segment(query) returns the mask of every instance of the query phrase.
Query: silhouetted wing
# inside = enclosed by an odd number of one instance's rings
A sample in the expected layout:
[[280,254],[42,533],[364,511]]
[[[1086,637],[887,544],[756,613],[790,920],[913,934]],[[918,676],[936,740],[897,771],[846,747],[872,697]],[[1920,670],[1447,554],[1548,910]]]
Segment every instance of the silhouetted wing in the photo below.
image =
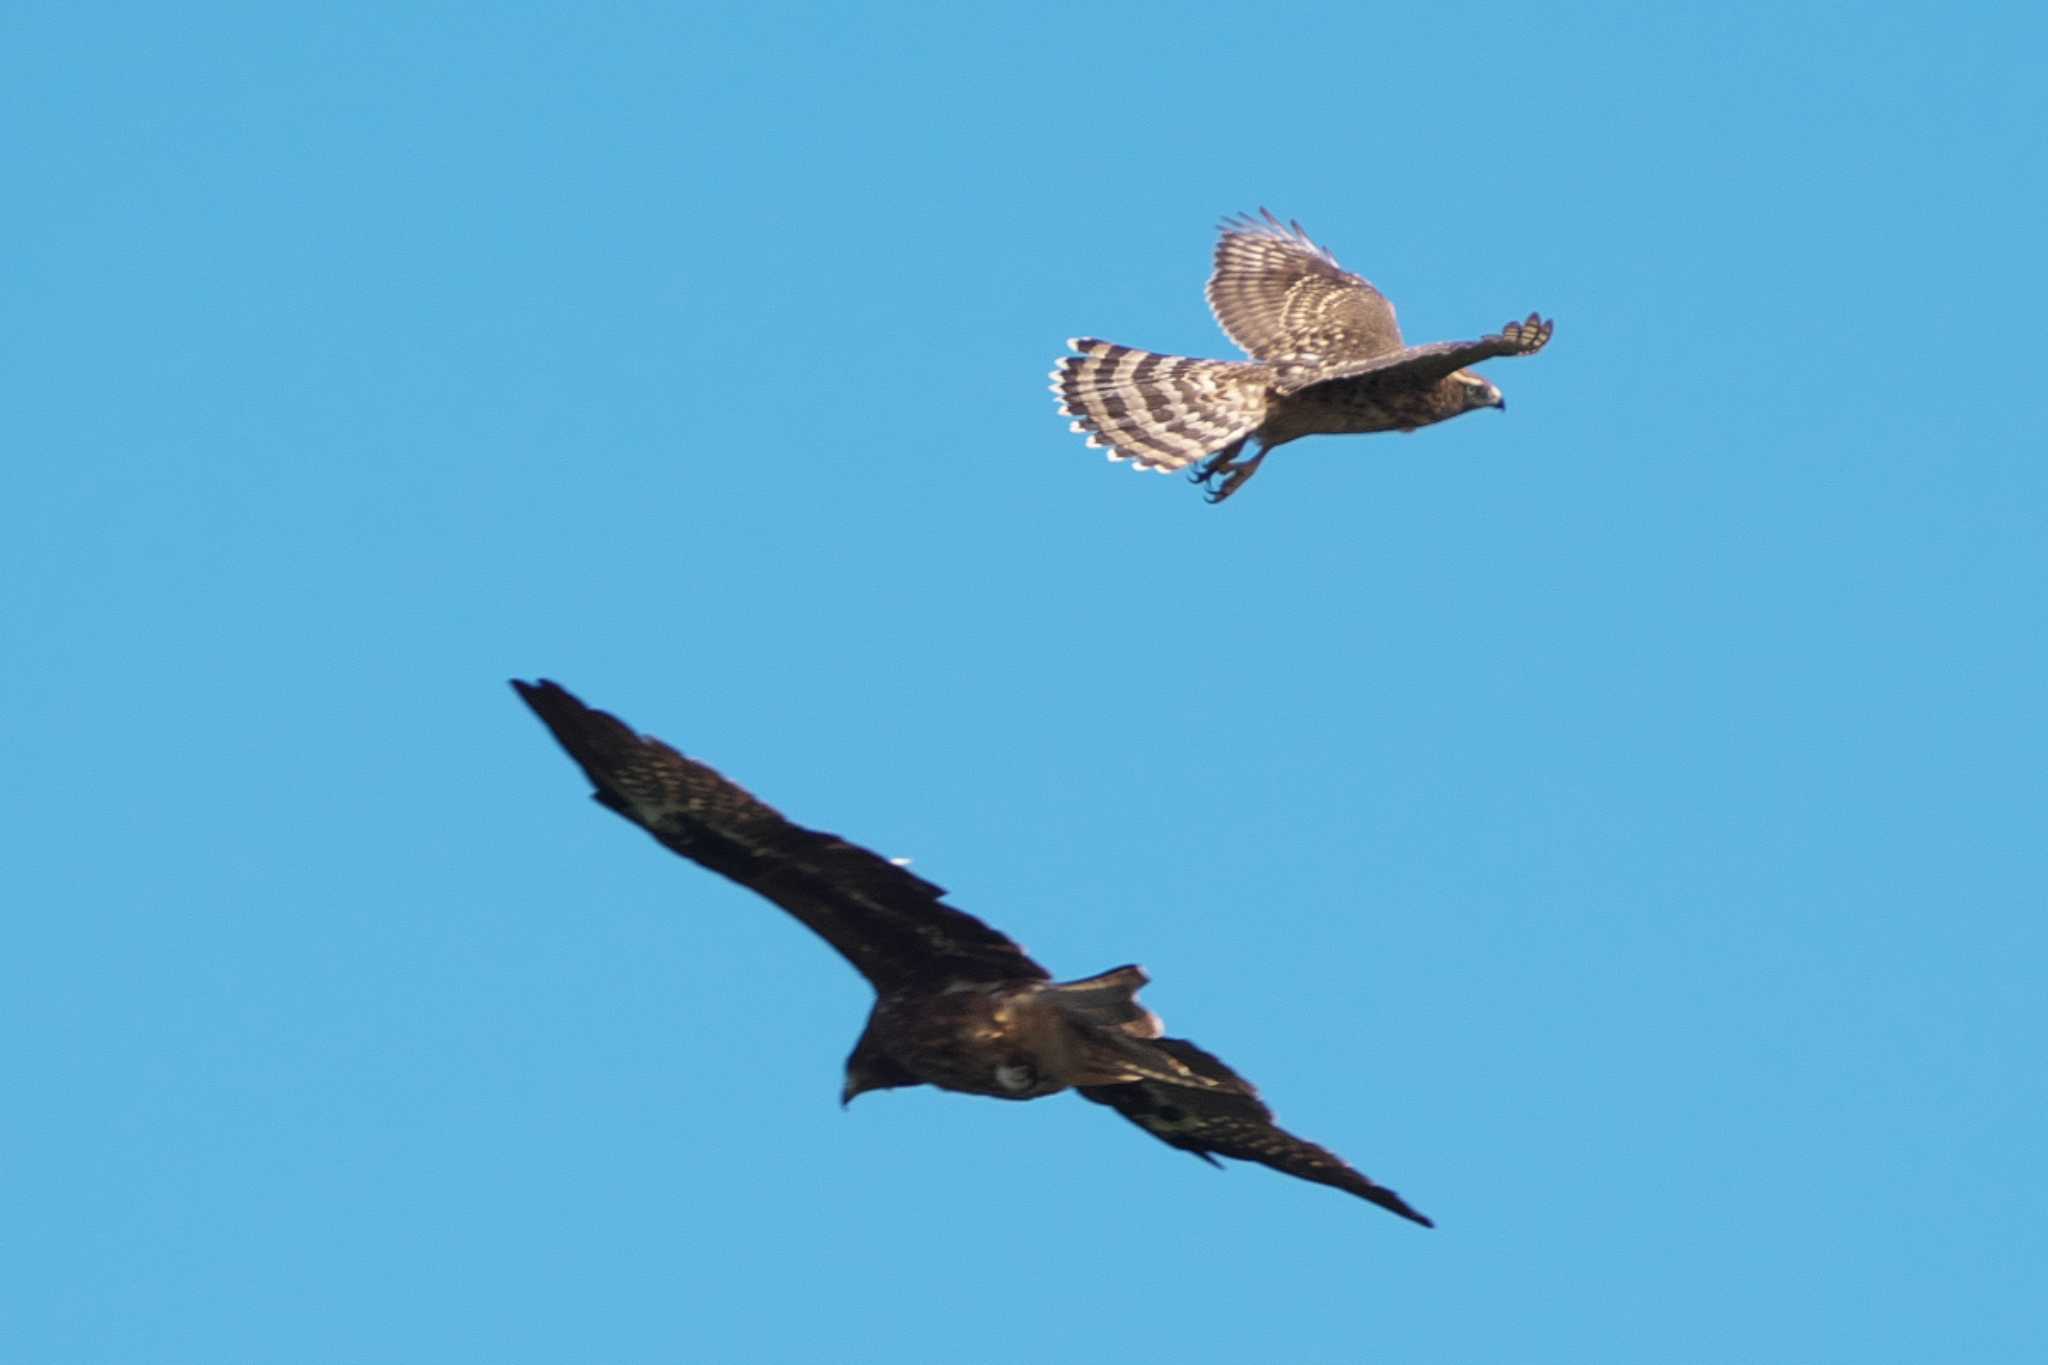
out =
[[1393,387],[1416,390],[1427,389],[1459,369],[1490,358],[1531,355],[1545,347],[1553,332],[1553,322],[1532,313],[1525,321],[1507,323],[1500,332],[1474,340],[1436,343],[1413,347],[1353,363],[1322,367],[1286,367],[1274,390],[1283,395],[1295,394],[1324,382],[1372,378]]
[[1435,1226],[1391,1189],[1378,1185],[1328,1150],[1281,1130],[1251,1084],[1209,1053],[1183,1039],[1164,1038],[1152,1040],[1213,1085],[1201,1088],[1150,1080],[1116,1085],[1078,1087],[1084,1099],[1108,1106],[1164,1142],[1216,1164],[1215,1155],[1256,1162],[1292,1176],[1344,1190],[1425,1227]]
[[1392,304],[1367,280],[1340,267],[1331,253],[1308,238],[1298,222],[1284,224],[1263,208],[1259,219],[1244,215],[1224,220],[1206,295],[1219,324],[1230,338],[1256,359],[1332,365],[1397,351],[1403,343]]
[[826,940],[881,991],[925,983],[1050,979],[1048,973],[1008,937],[941,901],[945,891],[899,865],[836,836],[796,825],[712,769],[579,700],[554,682],[515,682],[511,684],[595,785],[594,799],[643,827],[665,846],[780,905]]

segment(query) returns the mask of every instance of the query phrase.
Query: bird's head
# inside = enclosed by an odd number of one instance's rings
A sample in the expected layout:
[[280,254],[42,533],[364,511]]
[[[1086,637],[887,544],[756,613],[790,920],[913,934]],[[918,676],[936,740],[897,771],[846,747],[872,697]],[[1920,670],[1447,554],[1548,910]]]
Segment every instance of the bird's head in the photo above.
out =
[[847,1060],[841,1094],[842,1108],[849,1106],[855,1098],[866,1092],[915,1085],[919,1082],[886,1057],[858,1048]]
[[840,1097],[842,1108],[849,1106],[854,1099],[870,1090],[883,1088],[877,1081],[860,1073],[850,1064],[845,1073]]
[[1469,371],[1459,370],[1449,377],[1461,399],[1461,412],[1488,407],[1505,410],[1506,404],[1503,396],[1497,387],[1478,375]]

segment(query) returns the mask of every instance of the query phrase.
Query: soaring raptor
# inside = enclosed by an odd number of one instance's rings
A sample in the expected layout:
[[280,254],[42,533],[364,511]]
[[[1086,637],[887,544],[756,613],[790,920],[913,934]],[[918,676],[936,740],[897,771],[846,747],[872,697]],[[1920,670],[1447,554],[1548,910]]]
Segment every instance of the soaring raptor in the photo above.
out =
[[1068,1090],[1111,1108],[1164,1142],[1218,1165],[1216,1155],[1261,1163],[1287,1174],[1344,1190],[1425,1227],[1430,1220],[1330,1152],[1278,1128],[1251,1084],[1218,1059],[1186,1040],[1162,1036],[1161,1022],[1135,998],[1148,978],[1137,965],[1058,983],[1013,940],[943,901],[943,889],[841,837],[794,824],[710,768],[581,701],[553,682],[511,684],[595,785],[595,800],[641,826],[667,847],[779,904],[838,951],[873,984],[878,999],[846,1063],[842,1104],[867,1091],[920,1084],[1017,1101]]
[[[1367,280],[1346,271],[1296,223],[1283,224],[1263,208],[1259,219],[1244,215],[1224,221],[1206,297],[1221,327],[1253,360],[1233,362],[1163,355],[1091,338],[1074,339],[1051,375],[1062,413],[1113,461],[1131,459],[1135,468],[1169,472],[1189,467],[1213,504],[1234,495],[1272,448],[1304,436],[1414,430],[1478,408],[1506,408],[1499,389],[1464,367],[1492,357],[1534,354],[1550,340],[1553,324],[1534,313],[1481,339],[1406,346],[1391,303]],[[1249,442],[1257,442],[1257,454],[1238,459]]]

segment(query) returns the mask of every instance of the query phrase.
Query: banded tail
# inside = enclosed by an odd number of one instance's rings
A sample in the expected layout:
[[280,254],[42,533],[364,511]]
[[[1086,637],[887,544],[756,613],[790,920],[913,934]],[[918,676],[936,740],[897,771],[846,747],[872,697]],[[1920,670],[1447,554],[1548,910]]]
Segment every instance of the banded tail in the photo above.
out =
[[1271,374],[1265,365],[1163,355],[1091,338],[1079,338],[1067,344],[1080,354],[1062,357],[1052,373],[1052,391],[1060,397],[1060,412],[1073,418],[1070,430],[1088,435],[1087,445],[1104,449],[1112,461],[1132,460],[1135,468],[1174,472],[1224,450],[1234,451],[1265,420]]

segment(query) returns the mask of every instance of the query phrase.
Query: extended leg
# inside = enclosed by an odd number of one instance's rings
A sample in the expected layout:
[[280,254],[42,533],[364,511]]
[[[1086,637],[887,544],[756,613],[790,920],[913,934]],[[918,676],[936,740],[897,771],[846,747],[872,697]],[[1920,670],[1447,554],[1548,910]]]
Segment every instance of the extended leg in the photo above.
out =
[[1240,462],[1236,458],[1250,439],[1248,435],[1217,451],[1193,468],[1190,475],[1191,481],[1204,485],[1221,476],[1224,481],[1219,487],[1208,489],[1207,500],[1213,504],[1225,500],[1253,473],[1266,454],[1265,446],[1249,460]]
[[1263,447],[1249,460],[1224,463],[1211,472],[1225,475],[1222,483],[1206,492],[1206,500],[1211,504],[1218,504],[1232,496],[1255,472],[1268,453],[1268,448]]

